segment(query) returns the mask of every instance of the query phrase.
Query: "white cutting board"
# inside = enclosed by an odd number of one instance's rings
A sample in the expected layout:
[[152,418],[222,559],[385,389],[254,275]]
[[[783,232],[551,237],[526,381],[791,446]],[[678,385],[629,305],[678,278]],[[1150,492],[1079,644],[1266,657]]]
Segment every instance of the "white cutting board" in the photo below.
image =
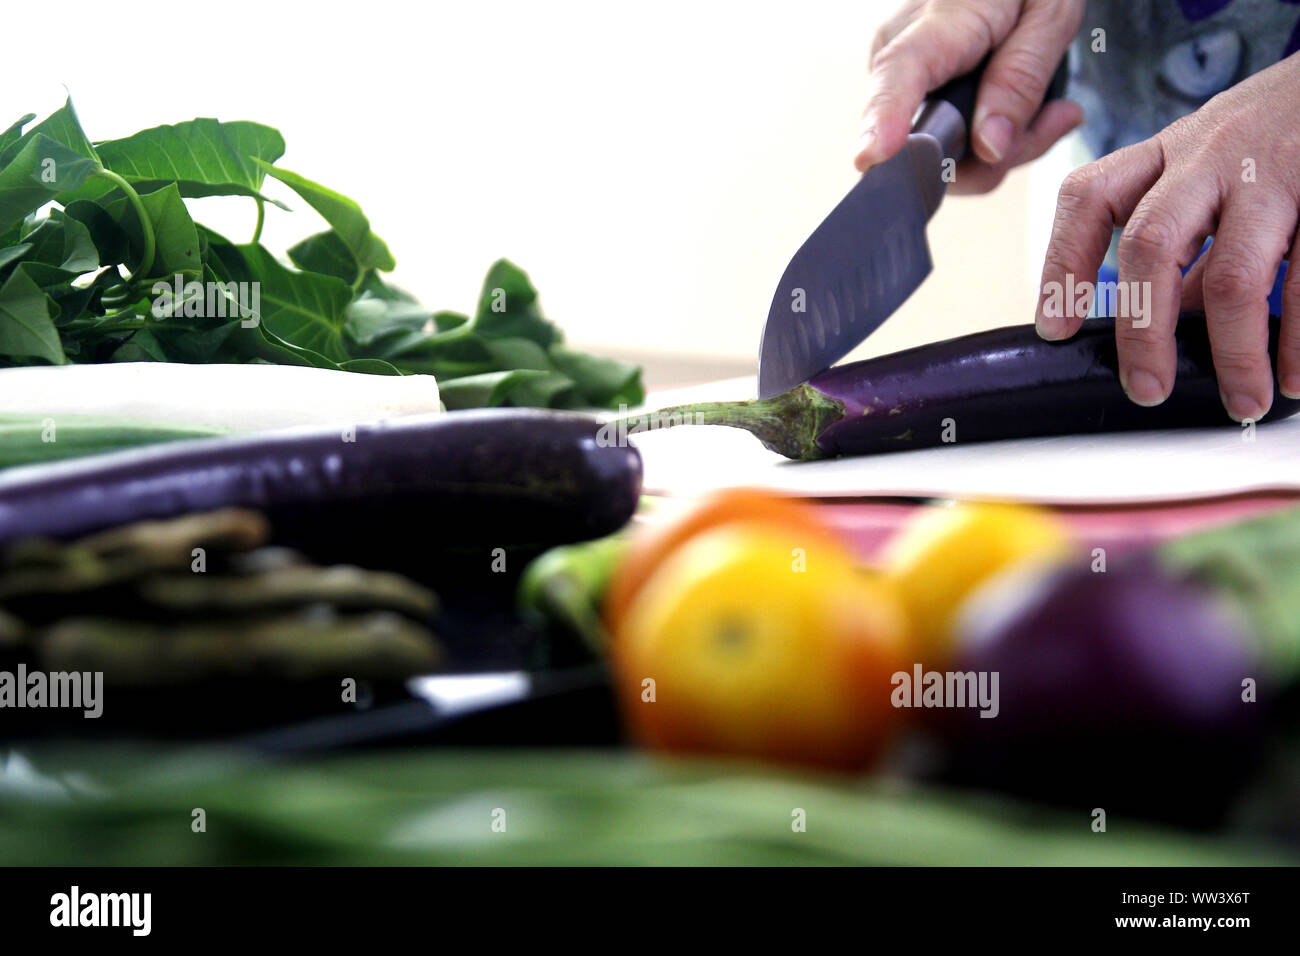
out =
[[[742,430],[711,426],[687,426],[634,435],[631,440],[643,455],[646,493],[693,496],[724,486],[758,487],[813,497],[867,497],[896,496],[993,498],[1076,505],[1166,501],[1265,491],[1300,491],[1300,415],[1291,419],[1256,427],[1251,442],[1240,427],[1039,438],[1000,442],[945,445],[937,448],[810,462],[792,462],[764,448],[755,438]],[[655,393],[645,407],[650,410],[690,402],[750,398],[755,394],[755,379],[748,377]]]

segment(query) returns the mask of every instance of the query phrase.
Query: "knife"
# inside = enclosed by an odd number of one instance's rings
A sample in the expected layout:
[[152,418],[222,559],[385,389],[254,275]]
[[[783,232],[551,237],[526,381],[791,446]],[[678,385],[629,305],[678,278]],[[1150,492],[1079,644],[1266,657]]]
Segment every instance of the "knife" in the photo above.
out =
[[[768,398],[795,387],[836,362],[868,337],[917,289],[933,268],[924,228],[942,201],[947,186],[945,172],[967,153],[974,103],[987,58],[980,66],[931,93],[916,114],[906,145],[896,156],[868,170],[797,251],[784,272],[772,300],[759,351],[758,398]],[[1068,76],[1067,60],[1063,58],[1046,92],[1044,102],[1063,96]]]

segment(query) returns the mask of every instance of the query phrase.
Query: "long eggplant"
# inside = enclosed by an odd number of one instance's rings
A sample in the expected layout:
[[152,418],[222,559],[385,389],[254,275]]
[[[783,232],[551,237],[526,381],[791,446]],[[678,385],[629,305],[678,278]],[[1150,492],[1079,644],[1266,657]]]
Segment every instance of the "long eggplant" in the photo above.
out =
[[15,469],[0,477],[0,547],[22,537],[41,536],[64,539],[131,522],[235,506],[261,511],[271,522],[274,542],[300,548],[315,556],[381,567],[431,561],[448,546],[508,547],[581,540],[611,533],[628,521],[639,499],[641,466],[636,449],[598,443],[599,422],[587,416],[547,411],[491,409],[357,425],[353,431],[320,427],[182,442],[49,465]]
[[[791,459],[806,460],[930,447],[953,441],[961,443],[1054,435],[1214,426],[1231,423],[1220,398],[1203,314],[1183,314],[1177,326],[1177,379],[1171,396],[1158,407],[1141,407],[1129,401],[1119,382],[1113,319],[1090,319],[1072,339],[1052,342],[1041,339],[1032,325],[1013,326],[977,333],[823,371],[805,383],[770,399],[681,405],[614,423],[631,433],[679,424],[723,425],[749,430],[768,448]],[[1272,406],[1261,422],[1284,418],[1300,410],[1300,401],[1275,393]],[[1279,319],[1270,319],[1270,350],[1276,367]]]

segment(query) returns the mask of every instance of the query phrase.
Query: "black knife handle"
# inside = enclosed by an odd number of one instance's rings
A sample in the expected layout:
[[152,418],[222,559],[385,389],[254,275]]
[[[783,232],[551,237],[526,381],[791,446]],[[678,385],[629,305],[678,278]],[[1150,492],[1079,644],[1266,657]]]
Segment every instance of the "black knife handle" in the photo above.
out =
[[[972,71],[951,80],[927,96],[927,100],[947,102],[956,108],[964,122],[965,134],[962,151],[969,151],[972,121],[976,98],[991,53]],[[1064,97],[1069,75],[1068,53],[1062,57],[1045,93],[1043,104]]]

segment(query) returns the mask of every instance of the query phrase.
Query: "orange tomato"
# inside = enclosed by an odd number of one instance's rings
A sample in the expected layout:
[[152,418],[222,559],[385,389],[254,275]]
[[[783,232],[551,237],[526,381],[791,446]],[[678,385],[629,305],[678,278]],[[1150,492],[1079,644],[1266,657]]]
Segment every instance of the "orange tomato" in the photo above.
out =
[[696,533],[667,556],[643,582],[616,624],[611,656],[617,696],[627,724],[638,741],[659,750],[729,754],[846,770],[862,769],[881,753],[901,721],[890,701],[892,674],[902,668],[907,644],[905,611],[887,581],[861,573],[841,547],[808,549],[801,560],[797,552],[809,541],[801,529],[771,523],[732,521]]

